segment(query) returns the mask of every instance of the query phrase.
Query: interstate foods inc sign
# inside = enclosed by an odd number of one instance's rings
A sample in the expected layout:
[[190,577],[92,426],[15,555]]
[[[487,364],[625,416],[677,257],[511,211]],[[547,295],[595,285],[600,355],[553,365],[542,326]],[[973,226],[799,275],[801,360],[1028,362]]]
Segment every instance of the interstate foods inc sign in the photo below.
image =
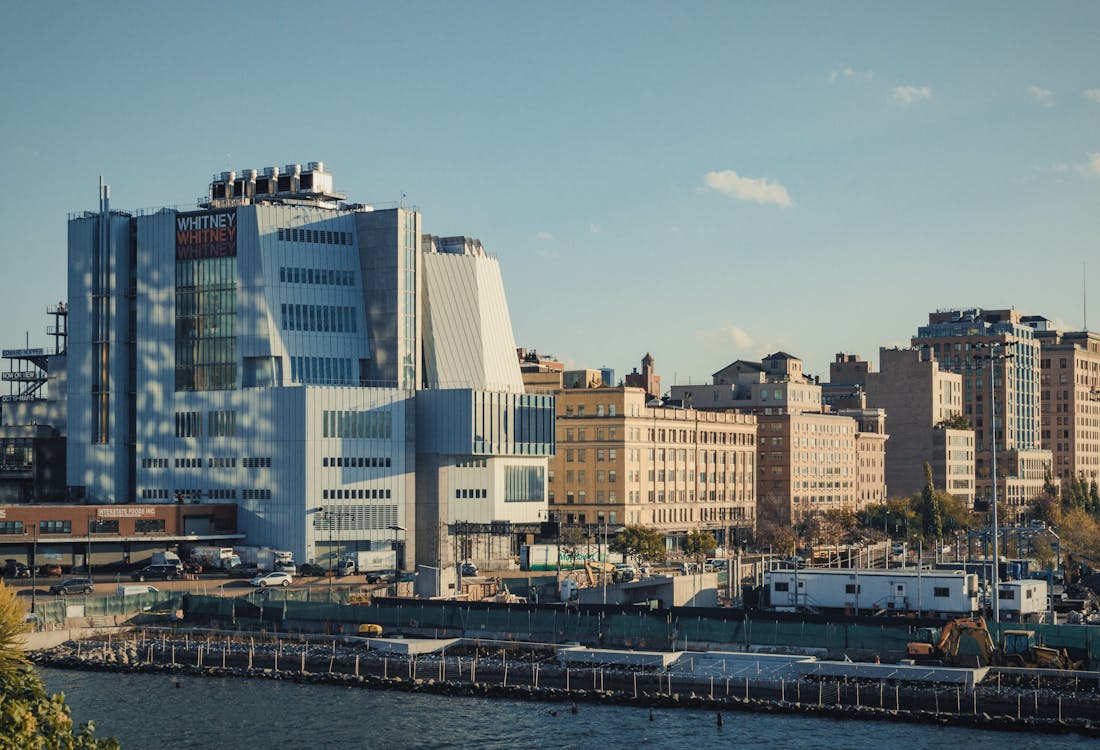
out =
[[194,212],[177,214],[175,219],[176,253],[176,260],[188,260],[237,256],[237,214],[236,209],[223,210]]

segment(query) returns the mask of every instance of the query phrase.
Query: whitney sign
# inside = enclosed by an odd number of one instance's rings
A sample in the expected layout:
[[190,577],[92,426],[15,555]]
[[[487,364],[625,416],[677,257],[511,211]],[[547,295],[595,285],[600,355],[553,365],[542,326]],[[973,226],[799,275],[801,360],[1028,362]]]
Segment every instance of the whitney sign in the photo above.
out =
[[188,260],[237,256],[237,213],[235,209],[184,213],[176,215],[176,260]]

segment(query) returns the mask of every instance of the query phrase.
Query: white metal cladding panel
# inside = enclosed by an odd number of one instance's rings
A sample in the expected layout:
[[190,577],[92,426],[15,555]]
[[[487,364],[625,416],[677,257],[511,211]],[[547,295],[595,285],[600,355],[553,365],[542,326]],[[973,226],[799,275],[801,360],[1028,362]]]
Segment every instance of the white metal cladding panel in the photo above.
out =
[[432,253],[425,253],[424,258],[424,308],[426,312],[427,324],[425,331],[425,367],[427,380],[431,388],[485,388],[484,357],[476,274],[475,257]]
[[[255,224],[247,224],[250,245],[257,248],[254,254],[250,253],[245,278],[250,286],[248,296],[254,308],[253,317],[248,324],[249,339],[240,341],[242,356],[320,357],[352,359],[354,379],[359,377],[359,359],[370,359],[371,347],[363,303],[362,279],[355,237],[354,216],[348,212],[305,207],[255,206]],[[344,333],[288,330],[283,327],[282,309],[284,305],[321,305],[353,308],[356,331]],[[337,270],[352,273],[353,285],[330,285],[280,282],[280,268],[294,268],[331,271]],[[310,243],[277,239],[280,229],[306,229],[350,234],[352,244]],[[291,367],[288,359],[283,366],[284,383],[290,384]]]
[[499,390],[523,393],[524,387],[516,353],[516,348],[498,259],[487,257],[475,257],[480,315],[483,365],[487,386]]
[[259,209],[253,206],[237,208],[237,269],[236,322],[237,354],[239,358],[239,372],[243,375],[244,370],[243,361],[244,357],[269,357],[273,354],[269,334],[269,309],[264,297],[265,267],[265,248],[268,238],[261,233],[257,225]]
[[96,377],[94,370],[92,293],[95,282],[93,276],[99,220],[91,217],[72,220],[69,224],[69,283],[68,394],[71,417],[67,447],[67,484],[86,486],[89,498],[102,502],[126,501],[129,454],[127,450],[129,361],[127,344],[129,335],[131,301],[127,298],[129,278],[130,217],[111,213],[108,219],[110,229],[107,256],[106,288],[109,319],[103,323],[109,337],[107,383],[109,393],[107,443],[93,444],[93,420],[92,392]]
[[[511,457],[490,459],[493,475],[493,484],[490,490],[493,516],[491,520],[505,520],[515,523],[533,523],[546,519],[547,504],[546,497],[546,483],[548,467],[548,459],[544,457]],[[542,501],[511,502],[507,501],[507,479],[506,475],[508,467],[538,467],[542,469]]]
[[[503,516],[494,515],[493,497],[495,477],[491,459],[487,460],[483,457],[461,456],[447,457],[448,465],[440,469],[443,475],[438,483],[447,507],[447,523],[465,522],[470,523],[489,523],[494,520],[504,520]],[[484,491],[485,498],[470,495]],[[485,460],[486,466],[480,465]]]
[[68,305],[70,313],[68,320],[67,391],[68,409],[67,462],[67,483],[71,485],[85,485],[86,452],[90,444],[92,427],[91,421],[92,341],[91,289],[96,220],[92,218],[70,219],[68,226]]
[[[137,290],[136,375],[137,441],[139,445],[147,441],[162,439],[173,434],[174,420],[160,418],[173,410],[175,377],[175,211],[165,211],[154,215],[137,218]],[[157,418],[147,419],[145,414],[155,414]]]
[[416,392],[416,449],[418,453],[461,455],[473,454],[473,412],[474,392],[468,389],[452,389],[448,390],[424,390]]
[[447,388],[467,387],[499,391],[524,392],[498,264],[493,258],[439,253],[424,253],[424,288],[427,325],[425,332],[426,369],[428,382],[432,387]]
[[[307,512],[306,531],[310,556],[314,543],[368,541],[392,540],[395,534],[385,526],[396,525],[412,529],[410,481],[415,471],[415,457],[406,428],[408,410],[413,408],[413,392],[399,389],[322,387],[302,388],[307,394],[304,462],[306,478],[304,507],[308,509],[322,507],[335,517],[319,529],[313,526],[314,512]],[[374,415],[388,415],[389,437],[362,437],[366,420],[355,421],[354,415],[361,412]],[[332,466],[331,458],[362,457],[389,457],[390,467]],[[388,515],[387,506],[396,506],[395,522],[382,524],[373,522]],[[358,498],[359,490],[389,492],[389,497]],[[345,496],[333,496],[337,489]],[[399,542],[406,534],[398,534]],[[324,466],[327,457],[330,465]]]

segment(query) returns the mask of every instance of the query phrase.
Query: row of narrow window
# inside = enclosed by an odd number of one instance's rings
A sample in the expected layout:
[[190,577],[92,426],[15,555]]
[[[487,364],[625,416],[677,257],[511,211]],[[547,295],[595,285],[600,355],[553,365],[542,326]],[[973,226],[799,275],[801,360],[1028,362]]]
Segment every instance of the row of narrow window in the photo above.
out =
[[391,499],[391,489],[332,489],[322,491],[322,499]]
[[281,308],[281,326],[284,330],[345,333],[357,333],[356,311],[355,307],[292,304],[282,303]]
[[329,467],[350,468],[354,467],[373,468],[391,467],[391,457],[344,457],[322,457],[322,467]]
[[351,270],[331,269],[318,269],[294,267],[280,267],[279,276],[279,281],[285,283],[315,284],[322,285],[352,286],[354,282],[354,274]]
[[279,241],[300,242],[323,244],[351,245],[353,237],[350,232],[293,228],[279,228],[276,233]]
[[358,385],[358,378],[353,377],[353,360],[344,358],[322,357],[291,357],[291,379],[293,383],[307,384]]

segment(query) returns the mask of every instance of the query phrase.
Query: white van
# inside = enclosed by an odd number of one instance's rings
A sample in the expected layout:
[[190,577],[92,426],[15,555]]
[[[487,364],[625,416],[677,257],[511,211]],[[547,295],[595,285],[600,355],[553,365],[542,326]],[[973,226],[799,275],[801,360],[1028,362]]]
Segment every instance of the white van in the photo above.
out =
[[158,589],[151,585],[143,584],[134,584],[132,585],[119,585],[116,590],[116,594],[120,596],[131,596],[155,593],[159,593]]

